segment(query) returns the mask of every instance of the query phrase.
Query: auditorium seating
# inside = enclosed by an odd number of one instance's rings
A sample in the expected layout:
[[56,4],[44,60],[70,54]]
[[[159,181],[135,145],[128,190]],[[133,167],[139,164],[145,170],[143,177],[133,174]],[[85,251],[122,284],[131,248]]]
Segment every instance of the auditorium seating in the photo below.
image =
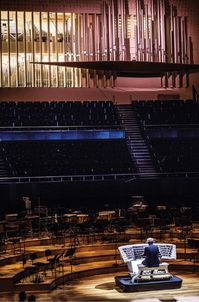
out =
[[186,173],[199,171],[199,160],[198,156],[199,152],[199,140],[181,139],[152,139],[151,142],[154,151],[157,156],[162,171],[169,172],[186,172]]
[[9,172],[9,176],[36,176],[77,175],[100,174],[132,173],[134,169],[133,165],[124,140],[86,140],[74,141],[25,141],[1,142],[2,154],[7,165],[7,169]]
[[77,101],[71,101],[63,102],[65,101],[55,102],[16,102],[0,102],[0,127],[13,127],[44,126],[96,126],[100,127],[105,126],[115,126],[119,125],[119,124],[113,103],[110,101],[87,101],[83,102]]
[[183,101],[183,100],[167,100],[163,101],[132,101],[132,110],[136,113],[137,121],[148,139],[152,150],[153,150],[161,172],[172,173],[184,173],[187,177],[190,172],[194,176],[195,172],[199,171],[199,161],[198,157],[199,147],[199,137],[198,133],[199,117],[199,103],[192,100]]
[[182,100],[174,100],[162,101],[156,100],[154,101],[133,101],[132,104],[133,107],[136,111],[140,119],[144,125],[151,125],[172,124],[197,124],[199,121],[199,104],[191,99],[186,101]]
[[[139,141],[139,147],[138,152],[130,156],[126,144],[125,140],[105,140],[53,141],[1,142],[0,147],[0,159],[1,163],[0,177],[9,176],[19,177],[24,176],[94,175],[99,174],[113,174],[138,173],[137,165],[139,160],[139,165],[146,162],[146,152],[141,149],[149,147],[150,151],[153,156],[153,165],[157,166],[157,172],[174,173],[188,173],[197,172],[199,168],[199,162],[197,154],[199,150],[198,146],[199,134],[197,131],[197,125],[199,118],[199,104],[193,100],[143,101],[132,101],[132,110],[135,114],[135,123],[132,125],[136,130],[127,135],[137,136],[137,126],[141,131],[143,141],[147,142],[146,146],[142,147]],[[54,127],[73,127],[94,129],[115,127],[121,128],[117,114],[116,106],[110,101],[88,101],[84,102],[76,101],[72,101],[62,102],[0,102],[0,127],[5,130],[7,126],[19,130],[24,128],[33,127],[45,127],[45,129],[50,130]],[[130,146],[135,152],[135,141],[132,141]],[[145,157],[141,158],[140,155],[144,152]],[[138,161],[134,163],[136,154]],[[162,132],[165,136],[161,137]],[[198,138],[194,135],[198,134]]]

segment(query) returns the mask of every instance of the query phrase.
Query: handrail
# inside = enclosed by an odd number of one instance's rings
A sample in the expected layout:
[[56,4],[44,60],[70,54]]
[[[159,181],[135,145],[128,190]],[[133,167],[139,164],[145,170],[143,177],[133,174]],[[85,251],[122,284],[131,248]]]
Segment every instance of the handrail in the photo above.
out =
[[63,130],[68,130],[85,129],[89,129],[96,130],[93,128],[97,128],[101,130],[102,128],[105,129],[111,129],[116,128],[121,129],[121,127],[118,123],[118,125],[89,125],[81,126],[83,125],[69,126],[53,126],[49,125],[45,126],[39,125],[41,126],[0,126],[0,130],[6,129],[11,130],[17,130],[40,129],[46,129],[50,131],[51,130],[60,130],[65,129]]
[[152,128],[155,127],[153,128],[158,127],[181,127],[179,128],[184,127],[188,128],[195,127],[199,127],[199,123],[197,124],[145,124],[145,128],[149,128],[150,127]]
[[[16,182],[21,183],[26,183],[36,181],[40,181],[38,182],[45,181],[49,182],[54,181],[64,182],[67,181],[99,181],[110,180],[111,177],[114,180],[123,179],[124,177],[129,179],[125,180],[128,181],[134,181],[140,177],[144,176],[150,178],[150,177],[154,177],[154,173],[146,172],[142,173],[121,173],[115,174],[117,173],[111,174],[90,174],[84,175],[86,174],[78,175],[65,175],[39,176],[7,177],[0,177],[0,183],[6,182],[10,182],[12,183]],[[155,176],[157,177],[155,178],[162,177],[179,177],[179,176],[183,177],[198,176],[199,178],[199,171],[193,172],[195,171],[186,172],[188,171],[184,171],[180,172],[156,172]]]

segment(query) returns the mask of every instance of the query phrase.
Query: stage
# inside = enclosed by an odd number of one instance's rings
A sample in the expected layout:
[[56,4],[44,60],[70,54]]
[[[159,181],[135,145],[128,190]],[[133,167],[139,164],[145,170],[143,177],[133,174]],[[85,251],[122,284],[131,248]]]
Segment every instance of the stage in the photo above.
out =
[[182,284],[182,279],[179,278],[175,276],[172,276],[171,279],[167,280],[154,281],[140,282],[133,282],[129,276],[116,276],[115,279],[116,285],[120,287],[124,292],[140,292],[144,291],[168,289],[173,289],[180,288]]

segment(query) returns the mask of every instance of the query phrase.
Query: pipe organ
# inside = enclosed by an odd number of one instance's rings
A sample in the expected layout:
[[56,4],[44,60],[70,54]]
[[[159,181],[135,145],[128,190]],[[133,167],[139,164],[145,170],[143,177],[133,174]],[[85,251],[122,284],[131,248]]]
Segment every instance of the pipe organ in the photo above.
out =
[[[129,61],[127,60],[175,63],[192,63],[191,46],[192,40],[188,33],[188,20],[187,16],[178,15],[177,7],[165,0],[114,0],[94,1],[90,2],[90,10],[77,11],[76,0],[74,4],[74,10],[71,2],[68,12],[66,7],[64,11],[45,11],[45,7],[39,11],[7,10],[0,10],[0,87],[102,87],[113,86],[117,75],[112,72],[81,70],[55,66],[35,65],[30,62],[98,61]],[[183,86],[182,74],[167,74],[162,73],[162,86],[168,86],[168,78],[172,79],[172,86]],[[186,83],[188,86],[188,75]]]

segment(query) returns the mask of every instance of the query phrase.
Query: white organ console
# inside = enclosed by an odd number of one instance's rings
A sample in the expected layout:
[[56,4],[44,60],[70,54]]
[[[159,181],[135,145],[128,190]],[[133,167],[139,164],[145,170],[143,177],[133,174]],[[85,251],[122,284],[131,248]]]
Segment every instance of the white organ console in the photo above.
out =
[[[136,280],[158,280],[158,278],[164,279],[168,279],[172,277],[172,276],[168,271],[168,263],[160,263],[160,267],[145,267],[145,266],[141,264],[144,259],[144,248],[148,245],[146,244],[131,244],[133,245],[128,245],[120,246],[119,249],[120,254],[124,262],[128,264],[129,273],[133,281]],[[177,245],[164,243],[165,244],[158,243],[155,245],[159,247],[160,255],[161,259],[176,259],[176,246]]]

